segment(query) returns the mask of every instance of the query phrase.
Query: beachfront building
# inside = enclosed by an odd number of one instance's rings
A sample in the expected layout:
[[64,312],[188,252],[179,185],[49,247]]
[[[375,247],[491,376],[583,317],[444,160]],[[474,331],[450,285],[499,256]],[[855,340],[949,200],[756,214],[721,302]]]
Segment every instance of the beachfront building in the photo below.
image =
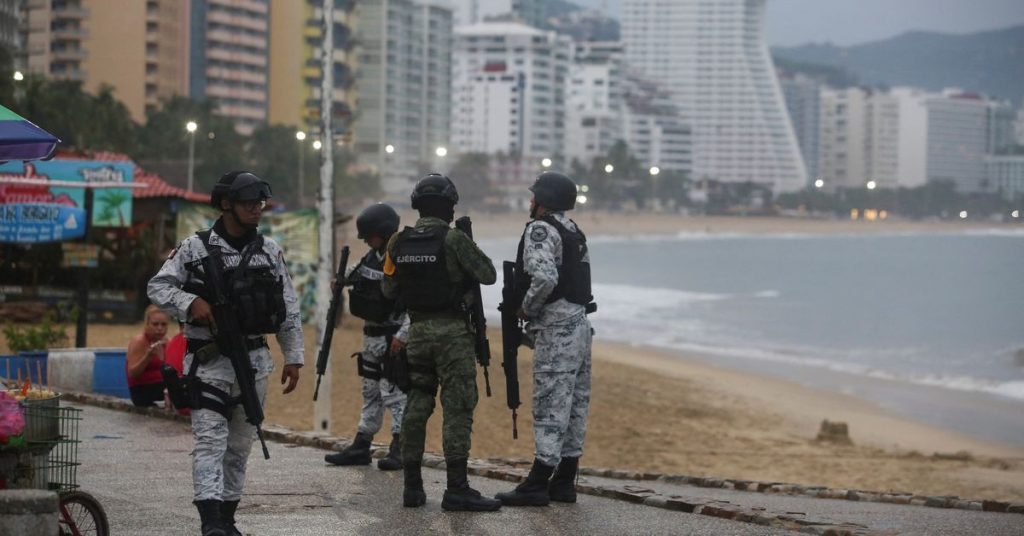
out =
[[776,192],[799,190],[807,185],[807,174],[763,34],[765,0],[680,0],[669,2],[662,0],[624,0],[622,8],[622,39],[626,49],[626,62],[645,77],[672,91],[673,98],[682,116],[693,128],[695,179],[712,179],[729,182],[754,182],[768,185]]
[[813,183],[816,179],[820,178],[819,169],[821,122],[821,96],[822,86],[820,82],[815,79],[802,74],[779,73],[779,79],[788,112],[804,162],[809,182]]
[[602,47],[593,46],[589,43],[576,43],[574,60],[569,69],[565,133],[564,138],[564,157],[566,163],[577,160],[588,166],[594,158],[604,156],[615,142],[624,138],[622,85],[623,81],[622,50],[615,42]]
[[[19,30],[19,20],[21,16],[19,2],[11,1],[0,2],[0,47],[12,52],[15,57],[17,57],[21,48],[21,36]],[[15,64],[16,69],[21,65]]]
[[67,0],[60,2],[28,1],[20,3],[19,34],[22,47],[18,53],[17,64],[29,73],[41,75],[51,79],[79,81],[87,91],[95,91],[104,85],[111,86],[116,98],[125,104],[133,120],[143,122],[147,112],[157,107],[161,99],[187,93],[189,55],[188,30],[189,3],[178,0],[149,0],[145,2],[115,2],[103,0]]
[[383,189],[388,197],[397,199],[408,195],[413,183],[424,170],[441,171],[445,168],[451,128],[452,12],[448,6],[431,1],[383,0],[371,3],[358,3],[354,12],[357,22],[354,26],[359,47],[357,87],[359,112],[353,124],[353,147],[361,163],[379,171]]
[[481,20],[479,0],[449,0],[448,3],[453,12],[453,26],[460,26],[474,24]]
[[659,170],[685,172],[689,177],[693,174],[692,132],[688,124],[683,121],[669,92],[651,82],[632,76],[625,81],[623,120],[625,126],[624,139],[631,153],[640,161],[643,168],[648,170],[656,166]]
[[[309,133],[305,141],[310,144],[318,137],[320,121],[322,70],[322,0],[271,0],[270,41],[270,63],[268,123],[292,126]],[[333,123],[335,134],[344,136],[347,131],[354,99],[352,61],[351,11],[353,1],[337,2],[333,11],[334,25],[333,78],[334,82],[333,105],[334,114]]]
[[1024,154],[1015,155],[988,155],[985,160],[986,180],[990,191],[999,193],[1002,198],[1010,201],[1019,200],[1024,200]]
[[1017,118],[1017,111],[1009,101],[1000,101],[992,100],[988,102],[987,117],[987,131],[986,154],[998,154],[1012,148],[1017,144],[1016,138],[1015,125]]
[[961,192],[985,191],[985,160],[988,136],[988,102],[978,95],[966,94],[953,90],[948,90],[942,94],[926,98],[925,105],[928,113],[927,124],[927,181],[953,181]]
[[215,99],[218,104],[218,113],[233,120],[237,131],[248,135],[258,126],[266,123],[268,107],[270,0],[198,0],[191,3],[189,39],[190,46],[189,81],[188,95],[194,99]]
[[[458,153],[476,152],[519,155],[536,162],[564,154],[566,88],[572,45],[569,38],[513,22],[486,22],[457,29],[453,60],[452,116],[452,144]],[[520,178],[518,182],[529,182],[532,173]]]
[[819,176],[828,191],[840,188],[863,188],[870,182],[881,188],[893,188],[900,185],[899,153],[900,135],[900,100],[892,94],[863,88],[849,88],[840,90],[826,89],[821,92],[820,161]]

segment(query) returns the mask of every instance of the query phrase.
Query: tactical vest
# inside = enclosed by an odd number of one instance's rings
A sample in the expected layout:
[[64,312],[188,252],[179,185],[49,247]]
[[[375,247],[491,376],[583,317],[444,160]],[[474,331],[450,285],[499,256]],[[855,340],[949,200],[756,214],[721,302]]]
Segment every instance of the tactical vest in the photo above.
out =
[[352,285],[349,295],[349,307],[352,315],[365,320],[376,323],[382,323],[387,321],[392,317],[396,307],[396,301],[385,297],[381,288],[381,282],[384,275],[382,269],[383,263],[378,257],[377,253],[371,250],[365,255],[349,278]]
[[[274,274],[273,266],[275,261],[263,249],[263,237],[259,236],[242,250],[238,266],[223,266],[226,290],[238,319],[239,325],[244,335],[258,335],[278,332],[285,319],[287,313],[284,301],[284,285],[282,279]],[[185,290],[194,293],[212,303],[212,299],[205,285],[198,286],[186,285]],[[209,242],[210,230],[197,233],[207,251],[214,247]],[[193,273],[201,279],[207,276],[192,267]],[[258,266],[253,266],[253,260],[257,257]]]
[[[544,303],[551,303],[562,298],[572,303],[586,306],[592,302],[591,277],[589,261],[584,261],[588,252],[585,234],[577,227],[577,231],[570,231],[549,213],[539,218],[554,227],[559,234],[562,244],[562,262],[558,269],[558,282]],[[523,298],[530,287],[531,279],[524,266],[524,251],[526,235],[525,230],[518,245],[516,261],[516,288],[519,294],[516,302],[521,304]]]
[[460,303],[457,286],[451,281],[448,273],[445,256],[445,241],[450,228],[446,226],[433,226],[422,228],[406,227],[397,238],[392,254],[392,258],[399,287],[399,296],[403,304],[409,311],[422,312],[433,312],[458,309]]

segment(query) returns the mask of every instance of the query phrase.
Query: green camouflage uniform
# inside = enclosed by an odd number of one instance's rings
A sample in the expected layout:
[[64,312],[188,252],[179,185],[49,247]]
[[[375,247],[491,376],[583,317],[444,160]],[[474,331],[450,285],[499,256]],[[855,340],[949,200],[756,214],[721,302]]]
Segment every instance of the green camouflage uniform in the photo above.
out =
[[[410,325],[407,349],[412,387],[408,395],[401,433],[403,464],[421,464],[426,438],[426,424],[435,407],[435,395],[439,385],[443,417],[443,449],[446,460],[468,459],[470,449],[473,413],[478,400],[474,343],[472,332],[465,315],[453,312],[418,313],[410,311]],[[445,260],[450,281],[456,285],[467,280],[489,285],[496,281],[496,272],[491,260],[461,231],[454,229],[448,232],[445,241]],[[389,243],[382,291],[390,298],[398,297],[399,285],[391,262],[398,232]],[[449,225],[440,218],[425,217],[416,222],[416,229]],[[463,299],[468,303],[472,296],[466,295]]]

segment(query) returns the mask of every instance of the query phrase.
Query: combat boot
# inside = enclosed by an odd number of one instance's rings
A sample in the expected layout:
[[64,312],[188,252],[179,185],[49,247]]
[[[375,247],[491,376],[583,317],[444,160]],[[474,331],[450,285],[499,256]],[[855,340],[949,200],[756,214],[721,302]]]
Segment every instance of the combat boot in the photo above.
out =
[[236,500],[234,501],[223,501],[220,506],[220,510],[222,526],[227,536],[243,536],[243,534],[239,531],[235,525],[234,515],[240,501]]
[[418,507],[423,506],[426,502],[426,497],[423,485],[421,467],[421,463],[406,463],[404,466],[404,480],[403,503],[403,507]]
[[328,463],[341,466],[360,465],[369,465],[371,462],[371,453],[370,451],[373,435],[359,432],[356,436],[351,445],[340,452],[326,455],[324,459]]
[[502,505],[501,501],[487,497],[483,497],[480,493],[469,486],[467,475],[467,459],[446,461],[447,469],[447,488],[442,499],[442,508],[447,511],[498,511]]
[[535,459],[527,479],[511,491],[499,493],[494,497],[499,500],[503,506],[547,506],[550,501],[548,487],[548,481],[555,468],[542,463],[539,459]]
[[378,460],[377,465],[378,469],[386,471],[397,470],[402,469],[403,465],[402,466],[400,447],[400,434],[393,434],[393,438],[389,448],[387,456]]
[[228,536],[222,527],[221,516],[221,501],[215,500],[202,500],[200,501],[193,501],[199,513],[201,520],[201,531],[202,536]]
[[577,499],[575,487],[575,482],[578,470],[579,457],[563,457],[555,470],[550,482],[548,489],[550,500],[560,502],[571,503],[575,503]]

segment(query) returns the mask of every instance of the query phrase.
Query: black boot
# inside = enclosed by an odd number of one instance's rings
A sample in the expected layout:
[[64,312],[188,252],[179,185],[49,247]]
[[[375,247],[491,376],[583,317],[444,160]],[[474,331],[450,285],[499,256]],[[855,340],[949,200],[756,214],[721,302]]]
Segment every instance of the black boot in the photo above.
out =
[[328,463],[341,466],[358,465],[369,465],[371,462],[371,454],[370,449],[373,436],[369,434],[357,433],[357,434],[351,445],[338,453],[326,455],[324,459]]
[[539,459],[535,459],[527,479],[511,491],[499,493],[494,497],[504,506],[547,506],[550,501],[548,489],[548,481],[555,468],[542,463]]
[[447,460],[447,488],[442,499],[442,509],[449,511],[498,511],[501,506],[501,501],[487,497],[483,497],[480,493],[469,486],[467,475],[467,459]]
[[221,520],[224,531],[227,536],[244,536],[237,528],[236,529],[234,515],[240,501],[236,500],[234,501],[223,501],[220,506]]
[[404,465],[404,480],[403,503],[403,507],[418,507],[423,506],[426,502],[426,497],[423,485],[420,463],[408,463]]
[[227,533],[223,530],[221,520],[221,500],[209,500],[193,501],[199,513],[201,520],[201,524],[202,536],[227,536]]
[[386,471],[397,470],[402,469],[403,465],[402,466],[400,447],[400,434],[393,434],[393,439],[389,447],[387,456],[378,460],[377,465],[378,469]]
[[563,457],[556,469],[551,479],[548,489],[550,500],[560,502],[571,503],[575,503],[577,499],[575,487],[575,482],[578,470],[579,457]]

